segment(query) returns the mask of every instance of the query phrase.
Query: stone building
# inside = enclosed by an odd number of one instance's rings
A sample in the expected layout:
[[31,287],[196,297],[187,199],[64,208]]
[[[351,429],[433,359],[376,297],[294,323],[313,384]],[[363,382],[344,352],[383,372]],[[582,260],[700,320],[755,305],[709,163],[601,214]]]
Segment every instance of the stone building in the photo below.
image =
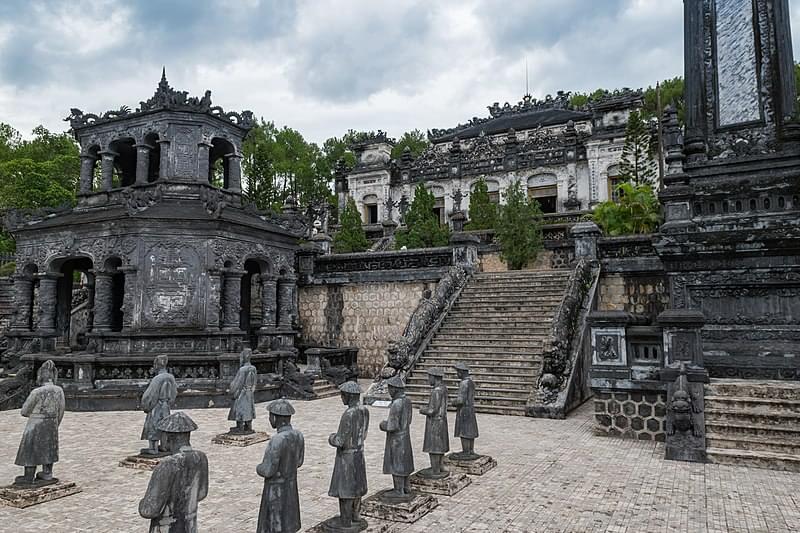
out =
[[381,132],[356,147],[357,164],[349,174],[339,174],[336,189],[341,210],[348,195],[355,200],[365,224],[378,230],[384,220],[399,221],[413,198],[416,183],[423,182],[436,198],[436,209],[442,223],[447,223],[449,215],[459,210],[468,211],[468,194],[480,178],[485,178],[492,201],[501,202],[506,188],[519,179],[530,195],[537,198],[545,214],[584,209],[613,197],[629,113],[643,106],[642,92],[625,89],[578,109],[569,104],[570,95],[564,92],[539,102],[528,94],[516,105],[489,105],[489,118],[476,118],[450,129],[434,129],[428,133],[433,144],[416,159],[408,151],[395,161],[390,157],[394,141]]
[[[35,362],[50,358],[55,361],[73,407],[104,407],[104,388],[133,392],[146,379],[155,354],[168,353],[173,373],[193,390],[206,390],[203,401],[223,390],[238,363],[238,353],[244,346],[260,350],[253,360],[261,374],[280,373],[281,353],[293,350],[296,314],[295,253],[303,225],[295,216],[263,214],[243,201],[241,187],[241,142],[253,123],[252,112],[227,112],[211,103],[210,90],[200,99],[172,89],[163,75],[154,96],[132,111],[127,107],[97,115],[73,109],[68,119],[81,150],[81,170],[77,206],[47,212],[10,214],[6,223],[17,242],[17,269],[14,280],[16,310],[8,332],[11,354]],[[89,311],[83,325],[73,319],[73,288],[78,282],[88,290]]]

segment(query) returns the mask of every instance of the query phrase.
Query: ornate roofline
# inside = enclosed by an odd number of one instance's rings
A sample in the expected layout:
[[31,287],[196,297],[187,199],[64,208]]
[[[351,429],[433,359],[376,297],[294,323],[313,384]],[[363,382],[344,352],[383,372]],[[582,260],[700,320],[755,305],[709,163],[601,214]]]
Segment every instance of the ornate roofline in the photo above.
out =
[[255,124],[252,111],[232,112],[225,112],[221,106],[212,106],[210,89],[206,91],[203,97],[189,97],[187,91],[177,91],[170,86],[166,78],[165,69],[163,69],[161,79],[153,96],[146,101],[141,101],[138,108],[132,112],[128,106],[123,106],[116,110],[108,111],[99,115],[91,113],[85,113],[80,109],[72,108],[69,116],[63,120],[70,122],[72,131],[86,127],[144,114],[160,110],[179,111],[207,114],[229,122],[243,129],[251,129]]

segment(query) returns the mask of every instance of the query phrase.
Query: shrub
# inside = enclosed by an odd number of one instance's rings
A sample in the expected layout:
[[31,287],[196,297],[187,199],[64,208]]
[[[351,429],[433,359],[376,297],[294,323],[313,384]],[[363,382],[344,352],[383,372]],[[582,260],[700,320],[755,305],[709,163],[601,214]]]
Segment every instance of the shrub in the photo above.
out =
[[339,230],[335,235],[333,241],[333,248],[335,253],[345,253],[362,252],[366,250],[370,244],[362,226],[362,220],[354,200],[349,198],[341,216],[341,226]]
[[406,228],[398,230],[395,234],[396,248],[399,249],[406,245],[407,249],[446,246],[449,242],[450,233],[448,227],[441,225],[434,211],[435,197],[421,183],[416,186],[414,198],[405,217]]
[[496,228],[496,236],[501,248],[501,258],[507,263],[509,270],[520,270],[536,258],[542,246],[542,214],[539,204],[535,199],[527,197],[518,180],[510,186],[505,194],[505,205],[500,205]]
[[496,224],[497,212],[497,206],[490,201],[487,184],[482,177],[476,184],[470,196],[469,211],[469,215],[470,219],[465,229],[474,230],[479,230],[494,229]]
[[633,183],[628,182],[618,185],[620,199],[618,203],[607,201],[600,204],[595,208],[592,217],[608,236],[651,233],[657,229],[661,221],[660,206],[655,193],[651,185],[647,184],[634,185]]

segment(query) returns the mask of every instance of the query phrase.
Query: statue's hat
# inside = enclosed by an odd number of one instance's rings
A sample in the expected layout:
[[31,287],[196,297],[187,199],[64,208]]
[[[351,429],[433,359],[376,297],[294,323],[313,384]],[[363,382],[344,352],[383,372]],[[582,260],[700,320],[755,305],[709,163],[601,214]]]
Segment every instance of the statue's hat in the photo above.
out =
[[386,383],[390,386],[397,388],[405,388],[405,384],[402,379],[399,375],[395,375],[386,381]]
[[268,408],[268,412],[280,416],[291,416],[295,414],[295,410],[288,400],[284,399],[279,399],[273,401],[269,403]]
[[465,371],[469,371],[469,368],[467,364],[462,361],[461,361],[454,363],[453,367],[458,370]]
[[427,370],[427,374],[434,376],[440,377],[444,377],[444,370],[438,367],[434,367]]
[[189,433],[199,428],[192,419],[186,414],[180,411],[171,414],[160,421],[157,426],[157,429],[163,432],[170,433]]
[[340,391],[351,394],[361,394],[362,390],[358,383],[354,381],[347,381],[339,387]]

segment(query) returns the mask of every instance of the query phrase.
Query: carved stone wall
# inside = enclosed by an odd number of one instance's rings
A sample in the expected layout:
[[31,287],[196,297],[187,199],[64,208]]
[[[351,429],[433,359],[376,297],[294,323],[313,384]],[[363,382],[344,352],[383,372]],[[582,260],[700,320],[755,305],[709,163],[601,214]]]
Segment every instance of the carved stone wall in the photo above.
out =
[[598,310],[603,311],[621,310],[639,314],[646,314],[654,318],[661,312],[669,307],[669,292],[667,282],[663,275],[648,275],[644,276],[620,273],[604,274],[600,280],[599,291]]
[[609,436],[643,440],[655,440],[661,442],[665,440],[664,426],[666,415],[666,393],[661,392],[621,391],[612,392],[596,392],[594,397],[595,415],[594,434],[602,436]]
[[412,282],[387,282],[332,285],[312,285],[299,288],[299,308],[303,343],[334,347],[354,346],[359,348],[359,372],[362,377],[375,377],[386,362],[386,350],[389,340],[401,336],[409,318],[419,303],[425,289],[432,289],[436,283]]

